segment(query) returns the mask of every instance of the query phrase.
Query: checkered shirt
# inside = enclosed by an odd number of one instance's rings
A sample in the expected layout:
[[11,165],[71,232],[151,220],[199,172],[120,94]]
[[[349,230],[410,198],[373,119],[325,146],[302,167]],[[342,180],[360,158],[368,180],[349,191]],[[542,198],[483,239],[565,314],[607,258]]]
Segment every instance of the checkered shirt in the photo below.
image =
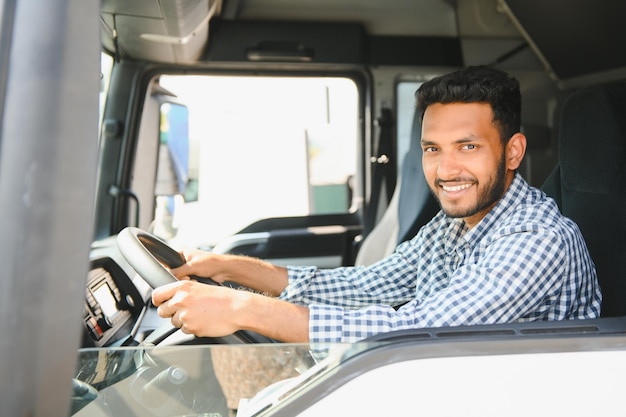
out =
[[[413,328],[550,320],[595,318],[600,315],[601,293],[594,266],[577,225],[569,219],[562,216],[555,202],[541,191],[532,187],[518,174],[501,200],[474,228],[468,229],[462,220],[449,218],[440,212],[409,241],[400,244],[392,255],[370,266],[346,267],[325,270],[314,267],[289,267],[289,283],[279,298],[299,304],[308,305],[310,310],[309,333],[311,343],[353,342],[378,333]],[[393,306],[405,304],[396,310]]]

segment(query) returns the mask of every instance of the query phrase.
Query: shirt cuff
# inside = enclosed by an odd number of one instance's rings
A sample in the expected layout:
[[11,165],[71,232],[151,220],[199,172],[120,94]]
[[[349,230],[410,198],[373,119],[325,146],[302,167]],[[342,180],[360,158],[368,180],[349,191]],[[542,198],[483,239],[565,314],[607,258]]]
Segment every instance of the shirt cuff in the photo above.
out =
[[288,284],[281,293],[278,298],[285,301],[301,304],[311,281],[313,279],[317,269],[316,267],[301,267],[287,266],[288,278]]
[[344,309],[340,307],[315,305],[309,305],[309,341],[313,344],[319,344],[338,343],[342,341],[343,337],[343,323]]

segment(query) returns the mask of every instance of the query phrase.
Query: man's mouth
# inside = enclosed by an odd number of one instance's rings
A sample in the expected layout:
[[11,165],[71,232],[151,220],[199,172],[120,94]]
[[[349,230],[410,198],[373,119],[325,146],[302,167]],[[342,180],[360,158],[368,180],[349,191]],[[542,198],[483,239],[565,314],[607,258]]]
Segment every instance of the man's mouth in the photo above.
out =
[[441,184],[442,189],[446,192],[456,192],[461,191],[468,188],[472,186],[472,184],[470,183],[465,183],[467,184],[453,185],[449,185]]

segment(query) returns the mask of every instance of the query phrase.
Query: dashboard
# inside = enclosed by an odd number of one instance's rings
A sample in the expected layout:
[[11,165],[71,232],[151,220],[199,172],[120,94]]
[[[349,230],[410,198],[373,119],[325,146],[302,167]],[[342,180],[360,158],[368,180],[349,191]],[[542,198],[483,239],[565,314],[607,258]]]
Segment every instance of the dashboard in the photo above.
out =
[[82,347],[99,347],[111,345],[130,344],[135,344],[141,324],[146,313],[151,307],[150,300],[150,288],[134,271],[126,262],[118,251],[114,239],[95,243],[90,256],[90,268],[88,273],[82,321],[84,329]]

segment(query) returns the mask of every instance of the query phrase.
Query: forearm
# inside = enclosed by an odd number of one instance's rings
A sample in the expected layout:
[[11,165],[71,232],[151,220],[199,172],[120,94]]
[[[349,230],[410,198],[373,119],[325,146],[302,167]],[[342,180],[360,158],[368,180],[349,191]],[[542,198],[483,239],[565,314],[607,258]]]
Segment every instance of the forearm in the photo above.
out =
[[239,328],[256,332],[277,340],[290,343],[307,343],[309,340],[309,309],[303,306],[297,305],[273,298],[267,297],[261,295],[249,293],[242,301],[243,301],[237,308],[235,315],[237,322]]
[[214,278],[220,282],[231,281],[252,289],[266,293],[273,296],[278,296],[288,284],[288,274],[286,268],[277,266],[259,259],[241,256],[231,255],[226,255],[221,258],[220,268],[217,274]]

